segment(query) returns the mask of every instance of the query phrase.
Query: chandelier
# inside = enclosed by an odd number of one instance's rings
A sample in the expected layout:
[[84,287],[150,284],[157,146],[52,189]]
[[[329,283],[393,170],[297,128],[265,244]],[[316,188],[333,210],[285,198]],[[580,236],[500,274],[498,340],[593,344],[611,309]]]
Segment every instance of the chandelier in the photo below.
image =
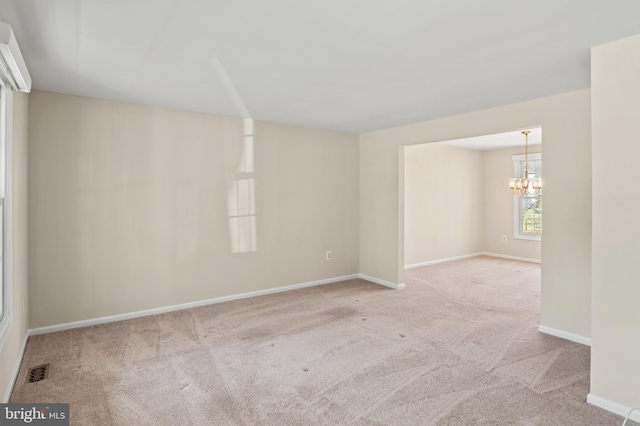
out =
[[531,179],[529,178],[528,163],[528,135],[531,131],[522,131],[521,133],[525,135],[525,163],[523,177],[519,178],[514,177],[509,179],[509,186],[513,193],[518,196],[527,195],[536,195],[540,190],[542,186],[541,178],[535,176]]

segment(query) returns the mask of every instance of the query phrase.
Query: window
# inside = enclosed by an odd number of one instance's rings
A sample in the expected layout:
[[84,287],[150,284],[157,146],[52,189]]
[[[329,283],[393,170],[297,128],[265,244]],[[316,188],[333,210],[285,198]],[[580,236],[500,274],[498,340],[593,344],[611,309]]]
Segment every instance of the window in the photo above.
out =
[[11,256],[12,238],[12,138],[13,108],[13,90],[29,92],[31,88],[31,79],[27,69],[10,25],[0,22],[0,351],[4,345],[11,329],[13,318],[12,277],[12,260]]
[[4,345],[12,323],[12,306],[11,277],[11,260],[10,253],[11,243],[10,232],[11,228],[10,205],[10,169],[11,147],[12,95],[12,91],[0,81],[0,291],[0,348]]
[[[6,145],[4,136],[0,136],[0,323],[4,319],[6,310],[5,305],[5,301],[7,300],[5,288],[5,281],[3,272],[4,268],[4,227],[5,183],[6,168],[5,165],[6,152],[5,147]],[[0,103],[3,107],[0,107],[1,114],[0,115],[0,130],[4,134],[5,125],[4,102],[6,95],[4,85],[0,90]]]
[[[540,242],[542,233],[542,189],[537,194],[533,195],[526,193],[521,196],[514,196],[514,239],[536,240]],[[528,161],[529,178],[542,178],[542,162],[540,153],[529,154]],[[514,155],[514,176],[518,177],[522,177],[524,173],[525,163],[525,155]]]

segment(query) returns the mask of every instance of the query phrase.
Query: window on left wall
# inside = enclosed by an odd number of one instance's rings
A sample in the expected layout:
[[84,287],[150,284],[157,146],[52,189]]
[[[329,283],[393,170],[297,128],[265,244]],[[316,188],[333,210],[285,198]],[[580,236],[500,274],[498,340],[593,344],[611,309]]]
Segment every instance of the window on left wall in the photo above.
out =
[[[6,178],[5,180],[6,169],[5,138],[0,138],[0,209],[0,323],[5,317],[5,302],[7,299],[5,296],[5,288],[4,269],[4,225],[5,186]],[[0,103],[4,103],[5,94],[4,86],[0,92]],[[3,113],[0,119],[0,128],[5,128],[5,118]]]
[[0,350],[2,350],[11,330],[13,319],[14,308],[12,288],[12,235],[13,225],[12,218],[12,179],[13,115],[13,91],[29,92],[31,88],[31,79],[14,34],[10,25],[0,21]]
[[1,289],[0,304],[1,308],[0,317],[0,349],[4,344],[12,323],[13,305],[12,301],[11,258],[11,216],[10,212],[11,200],[9,185],[11,181],[11,166],[10,162],[11,154],[12,119],[13,93],[0,79],[0,196],[0,285]]

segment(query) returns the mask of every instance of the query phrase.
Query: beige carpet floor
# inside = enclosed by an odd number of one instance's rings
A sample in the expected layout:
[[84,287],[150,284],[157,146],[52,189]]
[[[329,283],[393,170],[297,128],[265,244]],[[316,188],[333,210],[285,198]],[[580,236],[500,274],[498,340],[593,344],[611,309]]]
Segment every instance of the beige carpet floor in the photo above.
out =
[[[11,402],[70,402],[73,425],[337,425],[622,425],[622,418],[588,405],[590,348],[539,333],[540,265],[485,257],[479,257],[406,271],[407,290],[395,291],[360,279],[109,324],[30,337]],[[27,367],[50,363],[49,378],[39,383],[24,384]]]

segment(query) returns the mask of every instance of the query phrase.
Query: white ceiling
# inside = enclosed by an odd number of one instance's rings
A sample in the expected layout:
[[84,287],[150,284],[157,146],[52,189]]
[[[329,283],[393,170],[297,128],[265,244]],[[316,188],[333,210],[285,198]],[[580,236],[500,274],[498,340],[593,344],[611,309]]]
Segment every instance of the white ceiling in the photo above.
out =
[[280,0],[261,1],[235,0],[0,0],[0,16],[12,25],[34,81],[35,89],[232,116],[250,115],[257,120],[360,133],[590,87],[590,47],[640,33],[640,0],[549,0],[527,1],[499,0],[334,0],[312,1]]
[[[452,146],[462,148],[480,150],[490,150],[514,147],[525,147],[525,136],[519,130],[504,133],[481,136],[438,142],[444,145]],[[528,143],[530,147],[542,144],[542,129],[538,127],[539,128],[522,129],[530,131],[528,138]]]

